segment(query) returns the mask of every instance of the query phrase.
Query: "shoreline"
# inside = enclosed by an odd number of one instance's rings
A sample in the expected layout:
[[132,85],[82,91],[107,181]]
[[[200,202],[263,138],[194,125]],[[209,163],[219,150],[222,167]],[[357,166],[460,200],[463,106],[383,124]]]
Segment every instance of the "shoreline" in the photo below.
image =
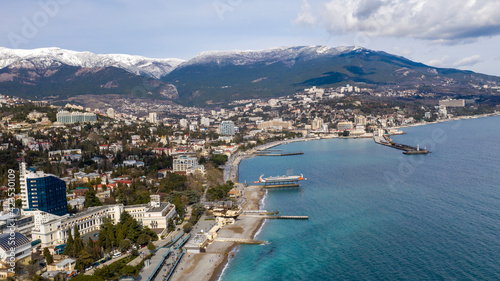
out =
[[[322,139],[318,137],[319,138],[301,138],[289,140],[277,141],[264,144],[257,147],[253,148],[251,153],[240,153],[235,157],[228,160],[230,168],[231,169],[223,171],[229,173],[226,177],[236,183],[238,182],[239,168],[241,161],[257,156],[256,152],[262,150],[268,149],[277,146],[294,142],[301,142]],[[235,248],[240,244],[232,243],[229,245],[221,247],[224,253],[223,258],[216,267],[212,267],[210,271],[201,272],[206,274],[210,277],[204,280],[215,281],[220,280],[224,271],[229,265],[230,260],[228,255],[234,253]],[[245,189],[245,194],[246,202],[243,209],[248,210],[257,210],[262,208],[261,203],[265,204],[260,200],[264,200],[266,193],[261,187],[251,186]],[[255,239],[255,237],[261,230],[265,223],[265,219],[254,217],[257,221],[250,225],[247,225],[238,220],[234,225],[222,228],[230,231],[231,226],[233,229],[246,227],[246,231],[250,234],[248,238]],[[461,120],[500,116],[500,113],[457,117],[439,121],[422,123],[403,126],[390,127],[390,129],[406,128],[411,127],[429,125]],[[250,187],[257,190],[250,191]],[[175,280],[188,280],[186,279],[172,279]],[[222,242],[214,242],[209,247],[213,244]]]

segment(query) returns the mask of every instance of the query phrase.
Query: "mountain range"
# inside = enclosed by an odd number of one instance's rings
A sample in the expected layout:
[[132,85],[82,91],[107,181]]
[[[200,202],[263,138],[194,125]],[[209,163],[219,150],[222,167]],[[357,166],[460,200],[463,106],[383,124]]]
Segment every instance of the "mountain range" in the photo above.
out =
[[295,46],[274,48],[257,51],[212,51],[204,52],[187,61],[179,59],[154,59],[138,56],[114,54],[104,55],[53,48],[47,48],[28,50],[19,50],[0,48],[0,93],[30,98],[42,98],[51,97],[55,100],[63,100],[73,96],[90,95],[121,95],[125,97],[168,99],[185,104],[224,103],[230,100],[249,98],[273,97],[291,94],[311,86],[329,87],[347,84],[354,84],[366,87],[384,87],[396,85],[401,88],[413,88],[424,87],[428,90],[450,92],[458,90],[468,93],[473,91],[472,84],[500,84],[500,78],[463,70],[436,68],[380,51],[375,51],[358,47]]

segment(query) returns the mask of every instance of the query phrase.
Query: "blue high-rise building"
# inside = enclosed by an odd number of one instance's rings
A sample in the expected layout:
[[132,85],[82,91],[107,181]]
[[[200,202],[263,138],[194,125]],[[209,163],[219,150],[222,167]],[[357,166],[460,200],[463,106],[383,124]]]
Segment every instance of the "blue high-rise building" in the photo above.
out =
[[67,214],[66,185],[64,181],[53,175],[41,172],[37,172],[32,168],[26,169],[26,164],[21,162],[20,177],[20,184],[22,196],[23,209],[33,210],[36,209],[60,216]]

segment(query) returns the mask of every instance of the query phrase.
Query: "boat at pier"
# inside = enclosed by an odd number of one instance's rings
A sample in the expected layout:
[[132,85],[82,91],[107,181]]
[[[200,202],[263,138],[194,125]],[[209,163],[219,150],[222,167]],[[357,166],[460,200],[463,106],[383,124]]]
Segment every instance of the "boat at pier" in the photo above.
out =
[[295,187],[299,186],[298,182],[303,180],[307,180],[304,178],[302,174],[299,176],[291,175],[287,176],[287,175],[263,178],[264,174],[259,177],[259,181],[253,182],[256,183],[260,183],[264,185],[266,187]]
[[296,181],[305,180],[305,179],[302,174],[299,176],[287,176],[285,175],[281,176],[277,176],[273,177],[263,178],[263,176],[262,174],[259,178],[259,182],[266,183],[280,182],[289,181]]

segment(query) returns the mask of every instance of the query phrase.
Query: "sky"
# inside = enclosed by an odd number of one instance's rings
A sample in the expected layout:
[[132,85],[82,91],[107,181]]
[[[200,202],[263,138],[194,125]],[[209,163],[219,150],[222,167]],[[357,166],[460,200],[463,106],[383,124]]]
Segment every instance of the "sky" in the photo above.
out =
[[500,1],[496,0],[268,0],[145,0],[15,0],[0,3],[0,47],[23,49],[52,47],[103,54],[122,53],[157,58],[174,58],[189,59],[204,51],[213,50],[257,50],[281,46],[324,45],[332,47],[343,46],[360,46],[370,49],[384,51],[437,67],[451,67],[500,76],[500,52]]

